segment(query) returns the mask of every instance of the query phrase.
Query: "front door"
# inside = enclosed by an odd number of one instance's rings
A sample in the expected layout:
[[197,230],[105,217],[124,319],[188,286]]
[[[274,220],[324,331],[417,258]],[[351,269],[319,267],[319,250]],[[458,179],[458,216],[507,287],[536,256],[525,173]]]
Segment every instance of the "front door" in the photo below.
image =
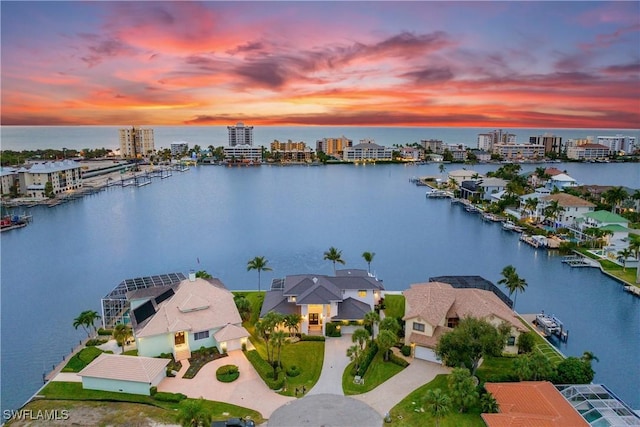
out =
[[174,336],[174,340],[175,346],[177,346],[185,344],[185,333],[183,332],[176,332]]
[[318,325],[319,323],[319,314],[317,313],[310,313],[309,316],[309,324],[312,325]]

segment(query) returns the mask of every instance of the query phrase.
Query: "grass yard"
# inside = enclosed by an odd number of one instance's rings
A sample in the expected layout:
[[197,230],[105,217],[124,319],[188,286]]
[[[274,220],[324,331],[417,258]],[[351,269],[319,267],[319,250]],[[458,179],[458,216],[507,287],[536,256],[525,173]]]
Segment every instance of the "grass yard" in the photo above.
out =
[[298,367],[301,371],[299,375],[294,377],[286,377],[285,388],[280,394],[290,396],[295,396],[295,388],[305,386],[307,391],[316,384],[320,376],[322,369],[324,357],[324,342],[300,341],[293,344],[287,344],[282,348],[281,359],[285,372],[290,367],[294,365]]
[[[125,402],[149,405],[171,411],[171,415],[179,407],[179,403],[161,401],[155,400],[153,397],[133,394],[101,391],[95,390],[84,390],[81,383],[69,382],[51,382],[39,393],[48,400],[91,401],[116,402]],[[257,411],[221,402],[205,401],[205,406],[209,412],[211,412],[216,420],[222,420],[233,417],[242,417],[249,416],[259,424],[265,421]],[[228,413],[228,415],[221,415],[224,413]]]
[[535,340],[535,345],[534,349],[544,354],[555,367],[559,363],[564,359],[562,355],[556,351],[552,344],[548,342],[545,338],[538,333],[534,326],[525,321],[524,319],[520,318],[521,322],[528,328],[533,332]]
[[265,294],[264,290],[260,292],[256,291],[250,291],[248,292],[231,292],[235,295],[243,296],[250,302],[251,306],[251,317],[249,321],[244,323],[248,323],[252,325],[256,323],[259,318],[260,311],[264,300]]
[[516,359],[515,357],[485,357],[482,364],[477,370],[476,375],[481,383],[488,382],[495,382],[508,381],[508,377],[514,374],[513,364]]
[[372,390],[404,369],[404,368],[390,361],[386,362],[383,359],[383,354],[379,351],[374,358],[364,377],[364,384],[356,384],[353,382],[354,378],[351,373],[354,362],[351,363],[346,367],[342,377],[342,387],[345,395],[352,395],[364,393]]
[[[414,391],[399,403],[391,409],[390,413],[393,426],[404,427],[412,427],[416,426],[427,427],[436,426],[435,420],[429,413],[428,406],[424,403],[427,391],[439,388],[446,394],[448,393],[447,375],[437,375],[435,379]],[[480,415],[481,412],[479,407],[472,407],[469,412],[464,414],[458,413],[453,407],[448,415],[441,419],[439,423],[440,427],[484,427],[485,425]]]
[[90,347],[86,347],[81,350],[69,359],[69,360],[65,366],[62,370],[62,372],[72,372],[76,373],[81,371],[83,369],[103,352],[103,351],[95,347],[91,346]]
[[402,295],[391,294],[387,294],[384,298],[385,302],[385,315],[389,317],[400,318],[404,317],[405,311],[405,297]]

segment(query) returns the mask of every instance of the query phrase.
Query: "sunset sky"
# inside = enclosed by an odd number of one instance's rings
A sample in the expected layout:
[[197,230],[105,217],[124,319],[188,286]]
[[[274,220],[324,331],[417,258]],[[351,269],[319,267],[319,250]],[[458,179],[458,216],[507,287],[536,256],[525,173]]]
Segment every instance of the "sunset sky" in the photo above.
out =
[[639,128],[640,121],[640,2],[122,2],[1,2],[2,125],[226,125],[241,121],[254,125],[315,125],[410,126]]

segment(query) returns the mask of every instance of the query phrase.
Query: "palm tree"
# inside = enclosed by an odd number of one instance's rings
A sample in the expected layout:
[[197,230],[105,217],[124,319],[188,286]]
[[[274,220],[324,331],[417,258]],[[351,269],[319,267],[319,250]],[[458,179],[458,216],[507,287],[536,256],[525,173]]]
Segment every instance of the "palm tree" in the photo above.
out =
[[281,365],[281,349],[285,342],[285,334],[283,330],[279,330],[272,333],[269,339],[271,343],[272,347],[272,351],[277,350],[277,359],[272,362],[273,369],[274,373],[274,380],[278,379],[277,378],[277,370]]
[[435,423],[436,427],[439,427],[439,420],[451,411],[451,403],[450,399],[447,395],[443,393],[441,389],[438,388],[433,390],[428,390],[426,396],[426,402],[428,406],[430,414],[435,418]]
[[366,343],[368,340],[370,336],[369,332],[366,329],[362,328],[358,328],[353,332],[352,337],[352,342],[357,344],[360,348],[362,350],[364,350]]
[[398,339],[397,334],[396,334],[390,330],[385,329],[380,331],[376,340],[379,348],[383,353],[383,359],[387,362],[389,359],[389,350],[397,343]]
[[268,261],[266,260],[264,256],[258,256],[253,259],[248,261],[247,266],[247,271],[254,270],[258,270],[258,291],[260,291],[261,279],[261,271],[272,271],[272,268],[267,266]]
[[127,340],[132,337],[132,332],[130,327],[121,323],[119,323],[114,327],[113,334],[114,339],[117,341],[118,345],[122,347],[122,353],[124,353],[124,350]]
[[359,369],[360,361],[363,351],[360,346],[359,347],[356,343],[348,348],[346,353],[347,357],[349,357],[352,362],[355,362],[355,367],[356,373]]
[[187,399],[179,403],[178,411],[176,417],[181,426],[186,427],[191,427],[206,426],[210,424],[212,419],[212,413],[205,409],[204,402],[205,404],[204,398],[198,399]]
[[102,317],[96,312],[92,310],[87,310],[82,312],[79,316],[74,319],[73,325],[76,330],[78,326],[82,326],[86,333],[89,338],[90,336],[90,327],[96,332],[95,321]]
[[498,283],[504,285],[509,291],[509,297],[515,293],[513,309],[515,310],[516,300],[518,292],[523,292],[528,285],[524,279],[520,278],[515,269],[512,265],[507,265],[509,266],[504,267],[501,273],[503,279],[499,280]]
[[536,210],[537,207],[540,201],[536,198],[530,198],[525,201],[524,207],[525,211],[529,212],[531,217],[533,214]]
[[557,219],[560,213],[564,211],[564,207],[560,206],[558,201],[556,200],[552,200],[549,204],[549,205],[544,208],[543,213],[544,217],[546,218],[550,218],[555,224],[555,219]]
[[593,353],[589,351],[585,351],[582,356],[581,359],[586,362],[590,364],[593,361],[599,362],[599,360]]
[[330,247],[328,251],[324,252],[324,257],[323,259],[331,261],[333,264],[334,274],[335,276],[336,270],[336,263],[345,264],[345,261],[341,258],[342,251],[339,250],[334,247]]
[[297,332],[299,329],[299,323],[300,323],[302,319],[301,315],[296,313],[291,313],[293,314],[286,315],[284,318],[284,324],[287,328],[289,331],[291,337],[294,337]]
[[363,252],[362,256],[367,263],[368,265],[368,271],[370,274],[370,265],[373,260],[374,256],[375,256],[375,252],[370,252],[366,251],[368,252]]
[[618,206],[618,204],[629,197],[629,194],[620,186],[616,187],[613,187],[606,191],[602,195],[603,199],[612,206],[611,211],[613,214]]
[[629,248],[625,248],[621,250],[617,252],[617,253],[619,257],[618,259],[622,261],[623,265],[623,271],[626,271],[626,265],[628,258],[630,258],[635,253]]
[[375,325],[380,322],[380,318],[379,314],[374,311],[369,311],[371,312],[366,313],[363,319],[363,323],[371,328],[371,340],[373,341],[375,338]]

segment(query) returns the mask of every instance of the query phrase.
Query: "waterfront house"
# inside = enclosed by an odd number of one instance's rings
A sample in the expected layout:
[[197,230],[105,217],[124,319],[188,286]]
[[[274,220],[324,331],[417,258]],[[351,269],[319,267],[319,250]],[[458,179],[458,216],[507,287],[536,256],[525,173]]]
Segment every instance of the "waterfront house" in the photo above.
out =
[[372,142],[363,142],[354,146],[344,147],[343,156],[343,160],[351,162],[385,160],[392,160],[393,156],[393,152],[392,148],[379,145]]
[[565,173],[561,173],[552,176],[546,183],[546,187],[552,190],[556,189],[561,190],[568,187],[573,187],[577,186],[576,180]]
[[555,227],[570,227],[578,218],[582,218],[583,215],[594,211],[596,205],[582,198],[565,193],[556,193],[539,197],[539,202],[536,209],[536,217],[541,218],[545,218],[545,209],[550,206],[552,202],[556,202],[562,209],[553,220]]
[[380,301],[384,287],[382,282],[365,270],[355,269],[336,270],[335,276],[305,274],[288,276],[284,278],[272,280],[271,290],[266,292],[260,316],[262,318],[269,312],[273,311],[284,315],[296,313],[302,316],[302,321],[300,325],[300,332],[306,334],[325,334],[327,323],[337,321],[348,323],[352,321],[362,321],[365,314],[373,310]]
[[45,198],[45,187],[48,181],[52,184],[51,188],[54,195],[67,191],[81,188],[83,184],[80,163],[72,160],[65,160],[54,162],[38,162],[31,165],[20,168],[17,172],[19,177],[20,193],[35,198]]
[[591,228],[596,228],[610,232],[611,234],[606,236],[607,244],[607,248],[611,253],[611,257],[615,258],[618,251],[629,246],[627,241],[630,230],[629,228],[629,220],[621,216],[611,212],[603,210],[589,212],[584,214],[576,220],[574,230],[582,239],[588,239],[591,237],[583,235],[585,230]]
[[489,201],[492,199],[492,195],[499,193],[505,190],[508,181],[500,178],[487,177],[485,178],[480,178],[473,180],[467,180],[463,181],[460,187],[460,197],[466,199],[472,199],[477,198]]
[[242,326],[242,321],[234,301],[233,294],[217,279],[208,279],[196,278],[194,273],[190,273],[189,278],[182,281],[176,286],[149,288],[133,293],[129,296],[131,322],[138,352],[142,356],[157,356],[163,353],[171,353],[177,361],[190,358],[192,349],[215,346],[220,352],[240,349],[250,335]]
[[498,413],[486,413],[480,414],[487,427],[520,426],[571,427],[590,426],[555,387],[552,383],[545,381],[537,381],[535,382],[485,383],[485,388],[497,401],[499,408]]
[[150,387],[156,387],[166,376],[166,368],[170,359],[119,355],[102,353],[87,366],[78,373],[82,380],[83,389],[107,391],[144,395],[150,395]]
[[462,169],[451,171],[448,174],[448,181],[454,180],[457,186],[461,185],[463,181],[467,181],[485,177],[477,172],[472,170]]
[[3,195],[9,194],[11,191],[11,187],[15,185],[19,189],[19,179],[17,169],[8,167],[2,167],[0,170],[0,194]]
[[503,352],[517,355],[516,337],[527,330],[510,307],[505,301],[506,297],[498,295],[487,288],[482,290],[473,283],[483,281],[494,287],[490,282],[476,276],[470,278],[453,278],[454,285],[437,281],[415,284],[403,292],[405,299],[405,344],[411,346],[414,357],[425,360],[440,363],[435,353],[436,346],[441,336],[456,327],[460,320],[466,317],[481,318],[496,326],[506,321],[512,328]]

